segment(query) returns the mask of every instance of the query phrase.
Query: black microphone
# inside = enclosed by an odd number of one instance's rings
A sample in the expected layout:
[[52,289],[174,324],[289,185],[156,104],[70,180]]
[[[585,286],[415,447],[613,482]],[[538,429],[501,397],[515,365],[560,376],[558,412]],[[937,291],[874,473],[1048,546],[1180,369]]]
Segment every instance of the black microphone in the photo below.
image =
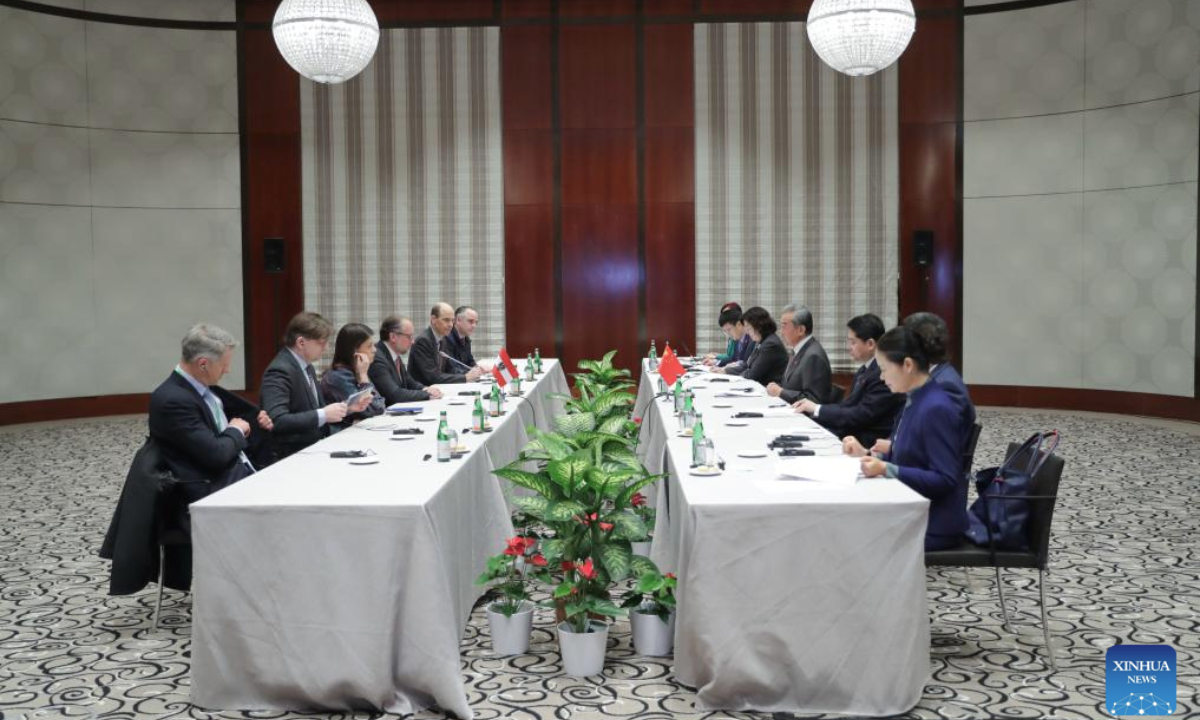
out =
[[444,352],[439,350],[439,354],[443,357],[455,363],[469,372],[475,368],[469,366]]

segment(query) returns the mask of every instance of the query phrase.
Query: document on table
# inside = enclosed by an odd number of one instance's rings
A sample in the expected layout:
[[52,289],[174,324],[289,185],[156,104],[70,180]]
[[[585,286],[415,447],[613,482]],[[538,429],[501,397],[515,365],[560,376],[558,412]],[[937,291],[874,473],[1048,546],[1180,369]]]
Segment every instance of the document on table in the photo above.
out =
[[855,484],[860,474],[860,459],[847,456],[805,456],[781,458],[776,465],[777,472],[782,480],[801,480],[839,486],[851,486]]

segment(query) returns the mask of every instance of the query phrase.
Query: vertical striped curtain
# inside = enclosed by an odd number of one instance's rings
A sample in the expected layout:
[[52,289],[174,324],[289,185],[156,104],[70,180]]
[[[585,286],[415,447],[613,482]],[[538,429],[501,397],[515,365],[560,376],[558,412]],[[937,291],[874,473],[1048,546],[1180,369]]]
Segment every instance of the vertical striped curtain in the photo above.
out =
[[835,370],[852,367],[845,341],[845,322],[855,315],[873,311],[889,326],[896,322],[898,309],[898,131],[896,67],[866,78],[852,78],[833,71],[811,49],[803,23],[697,24],[695,33],[696,161],[697,215],[696,277],[698,350],[724,349],[724,340],[716,323],[718,309],[726,301],[737,301],[745,308],[761,304],[777,318],[780,308],[792,302],[807,305],[815,317],[815,334],[825,347]]
[[395,312],[413,317],[418,332],[427,324],[429,308],[437,301],[475,306],[481,321],[474,340],[475,353],[482,361],[499,348],[504,335],[503,222],[498,28],[447,28],[382,31],[376,56],[364,72],[347,83],[329,86],[301,80],[305,307],[324,314],[337,325],[357,320],[376,328],[382,318]]

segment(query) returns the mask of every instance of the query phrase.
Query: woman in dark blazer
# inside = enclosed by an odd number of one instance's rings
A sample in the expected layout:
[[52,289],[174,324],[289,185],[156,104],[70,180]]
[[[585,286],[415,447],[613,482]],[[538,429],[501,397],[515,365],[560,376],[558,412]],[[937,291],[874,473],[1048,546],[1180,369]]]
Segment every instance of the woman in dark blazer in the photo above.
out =
[[753,380],[765,386],[773,382],[780,383],[788,362],[788,355],[781,339],[776,333],[778,327],[766,309],[756,306],[748,309],[742,316],[742,321],[748,334],[757,345],[747,360],[744,368],[739,372],[728,367],[724,369],[728,374],[739,374],[745,378]]
[[373,394],[370,403],[361,411],[348,413],[342,421],[331,425],[331,432],[337,432],[364,418],[382,414],[385,409],[385,402],[369,379],[368,371],[375,356],[374,338],[370,327],[360,323],[349,323],[341,328],[337,336],[331,369],[321,379],[321,391],[326,403],[345,402],[353,393],[363,390],[371,390]]
[[968,526],[966,506],[967,484],[962,473],[962,453],[960,439],[961,411],[940,382],[930,381],[929,353],[921,336],[905,327],[897,327],[885,333],[878,343],[876,353],[882,379],[893,392],[908,394],[906,404],[897,420],[890,451],[879,456],[862,457],[862,472],[868,477],[884,476],[897,479],[931,501],[925,538],[925,550],[935,550],[958,546]]

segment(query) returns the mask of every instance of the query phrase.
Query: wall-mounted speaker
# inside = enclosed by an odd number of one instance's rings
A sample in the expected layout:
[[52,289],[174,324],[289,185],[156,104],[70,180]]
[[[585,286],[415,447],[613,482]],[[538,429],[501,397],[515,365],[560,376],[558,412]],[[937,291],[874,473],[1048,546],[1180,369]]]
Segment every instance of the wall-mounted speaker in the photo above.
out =
[[285,264],[285,247],[283,238],[275,237],[271,238],[265,238],[263,247],[264,267],[264,272],[279,274],[284,272]]
[[933,265],[934,233],[930,230],[916,230],[913,234],[913,253],[914,261],[917,266],[925,267]]

